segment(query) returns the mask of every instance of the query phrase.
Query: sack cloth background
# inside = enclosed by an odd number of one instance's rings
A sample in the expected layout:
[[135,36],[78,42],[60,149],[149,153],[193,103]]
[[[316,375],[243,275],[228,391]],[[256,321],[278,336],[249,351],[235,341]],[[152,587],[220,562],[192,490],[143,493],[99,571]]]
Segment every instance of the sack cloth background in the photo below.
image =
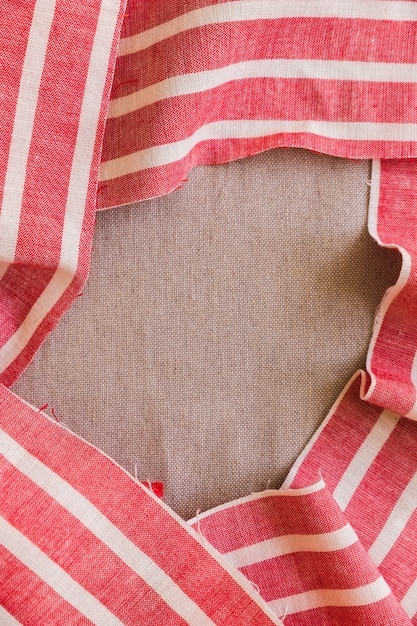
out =
[[165,482],[165,501],[184,518],[246,493],[279,486],[294,461],[325,416],[347,379],[364,364],[375,312],[385,289],[396,281],[401,262],[397,252],[380,248],[369,236],[366,228],[370,172],[369,161],[351,161],[295,149],[279,149],[221,166],[195,168],[183,188],[161,198],[97,214],[91,274],[82,294],[46,341],[12,390],[36,406],[44,406],[69,428],[103,450],[133,474],[136,466],[139,479]]

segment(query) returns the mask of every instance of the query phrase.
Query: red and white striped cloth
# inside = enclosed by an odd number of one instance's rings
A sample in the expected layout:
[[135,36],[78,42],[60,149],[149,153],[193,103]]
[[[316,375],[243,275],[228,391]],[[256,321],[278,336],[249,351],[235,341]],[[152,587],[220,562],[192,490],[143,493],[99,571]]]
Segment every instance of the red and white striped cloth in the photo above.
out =
[[407,158],[417,156],[417,5],[415,1],[367,0],[270,0],[183,0],[159,2],[137,2],[128,14],[122,32],[104,142],[98,199],[98,206],[103,208],[167,193],[177,187],[193,165],[220,163],[279,146],[298,146],[349,158]]
[[259,589],[260,594],[278,615],[282,615],[286,626],[352,624],[410,625],[410,620],[385,580],[360,542],[353,528],[341,511],[322,479],[306,488],[264,492],[224,505],[193,520],[193,526]]
[[209,546],[203,545],[197,534],[145,487],[139,484],[103,454],[2,387],[0,391],[0,470],[2,487],[0,502],[0,604],[7,617],[0,616],[0,623],[44,624],[153,625],[269,625],[281,623],[254,589],[250,582]]
[[417,562],[414,547],[417,529],[417,423],[413,421],[360,400],[359,393],[362,374],[356,376],[336,403],[327,419],[295,465],[284,485],[294,487],[310,482],[319,472],[344,515],[355,530],[361,543],[413,623],[417,623]]
[[0,8],[0,90],[1,116],[0,157],[0,380],[7,385],[11,384],[26,366],[41,343],[80,291],[88,273],[98,173],[104,128],[118,39],[123,17],[124,3],[120,0],[28,0],[17,2],[7,0]]
[[[2,108],[0,143],[0,448],[0,624],[260,625],[265,624],[390,626],[417,624],[417,300],[415,270],[417,247],[417,3],[413,0],[270,0],[202,0],[132,1],[126,11],[124,0],[6,0],[0,10],[0,104]],[[365,373],[360,373],[347,387],[320,430],[296,464],[281,491],[254,495],[199,516],[190,527],[107,457],[15,396],[7,389],[29,362],[35,351],[80,290],[88,272],[95,207],[104,208],[165,193],[177,187],[193,165],[226,161],[277,146],[300,146],[345,157],[374,159],[369,230],[380,244],[400,249],[404,262],[398,283],[388,291],[378,312]]]

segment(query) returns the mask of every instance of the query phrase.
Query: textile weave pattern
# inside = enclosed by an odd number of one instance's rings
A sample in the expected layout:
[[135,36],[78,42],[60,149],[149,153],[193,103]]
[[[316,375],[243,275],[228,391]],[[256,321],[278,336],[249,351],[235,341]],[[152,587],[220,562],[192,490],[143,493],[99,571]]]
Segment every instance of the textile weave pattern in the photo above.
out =
[[[417,625],[417,565],[414,547],[416,538],[417,300],[415,274],[417,118],[417,3],[411,0],[304,1],[206,0],[125,3],[119,0],[29,0],[20,4],[10,0],[0,10],[1,75],[0,89],[4,131],[0,138],[0,374],[0,619],[3,624],[188,624],[192,626],[287,624]],[[185,523],[144,485],[139,483],[102,453],[11,393],[8,387],[26,367],[41,343],[79,292],[87,277],[95,210],[164,194],[178,187],[193,165],[222,163],[272,147],[298,146],[343,157],[374,159],[368,228],[379,244],[399,250],[404,261],[398,283],[388,291],[377,314],[365,372],[359,372],[346,387],[325,422],[295,465],[281,491],[260,493],[222,506]]]

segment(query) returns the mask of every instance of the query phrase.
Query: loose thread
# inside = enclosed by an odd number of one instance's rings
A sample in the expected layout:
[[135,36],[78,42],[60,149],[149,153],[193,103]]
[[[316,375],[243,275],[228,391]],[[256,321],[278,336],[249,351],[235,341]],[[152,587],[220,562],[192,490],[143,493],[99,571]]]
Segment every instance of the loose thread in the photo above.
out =
[[201,511],[200,509],[197,509],[196,514],[196,520],[197,532],[198,532],[200,536],[204,538],[204,536],[201,530],[200,522],[200,518],[199,518]]
[[253,587],[257,592],[260,596],[260,587],[253,581],[249,580],[249,581]]
[[105,183],[98,185],[97,189],[96,194],[97,195],[104,189],[108,186],[106,183]]
[[288,604],[285,608],[285,610],[284,615],[279,617],[279,619],[283,622],[284,622],[288,614],[289,609]]
[[137,83],[141,82],[137,79],[131,79],[129,80],[123,81],[113,88],[111,96],[112,98],[118,90],[122,87],[128,84]]
[[47,402],[46,404],[45,404],[38,409],[38,411],[39,413],[45,410],[49,406]]
[[135,0],[131,0],[133,1],[130,3],[130,7],[128,12],[127,10],[124,14],[124,18],[128,17],[134,10],[135,8]]

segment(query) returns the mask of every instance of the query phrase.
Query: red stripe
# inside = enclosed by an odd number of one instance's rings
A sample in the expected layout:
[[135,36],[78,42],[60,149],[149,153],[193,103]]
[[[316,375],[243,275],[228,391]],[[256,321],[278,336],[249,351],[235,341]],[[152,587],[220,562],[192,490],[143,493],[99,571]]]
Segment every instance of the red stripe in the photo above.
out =
[[[262,19],[228,23],[215,23],[187,30],[155,44],[149,48],[118,58],[113,91],[118,96],[148,86],[172,76],[220,68],[235,63],[256,59],[276,59],[278,68],[280,59],[313,59],[415,64],[417,57],[417,48],[415,44],[417,36],[417,24],[413,22],[399,22],[372,20],[329,18],[311,18],[295,17],[282,19],[266,20]],[[120,83],[133,78],[138,81],[120,89]]]
[[0,136],[0,205],[3,199],[3,193],[15,113],[20,84],[20,80],[34,7],[33,1],[29,9],[28,3],[14,3],[12,18],[9,11],[2,9],[0,13],[0,42],[2,70],[0,74],[0,82],[2,125]]
[[[9,386],[14,382],[28,365],[34,355],[49,333],[56,325],[62,316],[67,310],[72,303],[74,299],[81,290],[86,278],[86,272],[84,268],[77,273],[72,282],[63,295],[42,322],[24,347],[13,362],[6,368],[2,372],[0,378],[1,384]],[[34,303],[34,292],[28,294]],[[29,309],[30,300],[26,303]],[[16,289],[16,284],[11,287]],[[36,273],[31,275],[36,276]],[[48,286],[44,284],[42,286]]]
[[61,624],[87,626],[92,623],[41,579],[4,548],[0,546],[0,606],[4,607],[14,618],[23,624],[32,625]]
[[328,519],[323,519],[320,513],[328,509],[330,496],[326,488],[307,495],[285,495],[267,496],[244,503],[228,507],[204,517],[194,524],[194,528],[198,528],[202,535],[222,553],[230,552],[263,541],[294,534],[313,535],[340,529],[346,525],[346,520],[341,516],[332,518],[332,523],[323,531],[324,522]]
[[27,315],[34,302],[41,294],[55,272],[55,269],[28,266],[10,265],[0,283],[0,300],[2,304],[1,310],[2,316],[2,323],[0,326],[0,342],[2,346],[18,329]]
[[[379,573],[358,543],[355,546],[335,552],[321,553],[322,554],[301,552],[287,555],[241,568],[242,573],[250,580],[259,586],[261,595],[267,602],[304,592],[326,589],[353,589],[373,582],[380,577]],[[369,603],[373,602],[370,598]]]
[[99,0],[90,5],[87,13],[84,7],[73,6],[69,13],[67,0],[60,0],[55,9],[40,87],[26,174],[25,186],[16,255],[18,262],[52,265],[57,265],[59,261],[67,195],[84,91],[100,5]]
[[307,79],[291,79],[257,78],[233,80],[233,70],[230,70],[230,82],[204,92],[167,98],[119,117],[108,119],[104,142],[102,160],[109,161],[151,147],[180,141],[191,136],[204,125],[223,120],[311,120],[335,122],[368,122],[373,123],[390,122],[417,122],[416,111],[409,107],[409,100],[417,100],[417,85],[403,85],[395,84],[388,90],[385,84],[377,83]]
[[208,6],[222,4],[227,4],[231,0],[166,0],[162,3],[147,2],[143,0],[128,0],[123,31],[123,36],[127,36],[127,31],[131,34],[135,34],[162,24],[167,21],[194,10]]
[[[270,620],[266,615],[228,574],[187,531],[144,489],[137,484],[112,462],[97,450],[23,403],[6,389],[2,388],[2,409],[0,419],[3,429],[20,444],[80,492],[134,543],[174,580],[189,597],[200,606],[215,623],[223,624],[225,617],[233,624],[236,615],[239,620],[243,614],[248,624],[270,624]],[[212,603],[208,595],[208,589],[216,592],[216,602]],[[117,494],[117,506],[115,506],[115,494]]]
[[370,396],[369,401],[389,409],[401,415],[407,415],[414,405],[416,400],[416,390],[411,379],[412,368],[417,348],[417,305],[416,290],[417,284],[416,269],[413,269],[409,280],[386,312],[379,331],[378,338],[372,353],[370,368],[377,380],[375,388]]
[[385,599],[380,601],[369,606],[353,607],[330,607],[314,609],[293,615],[288,615],[285,619],[285,626],[310,626],[314,625],[329,626],[410,626],[411,622],[399,605],[391,597],[391,603]]
[[381,323],[376,342],[372,352],[371,369],[377,379],[375,388],[370,397],[370,401],[389,408],[402,415],[406,415],[414,405],[416,398],[416,391],[411,379],[412,364],[417,350],[417,283],[414,255],[417,251],[417,221],[415,213],[415,207],[417,200],[417,164],[414,160],[410,162],[382,161],[377,224],[377,231],[382,243],[400,246],[411,254],[412,267],[408,281],[390,305]]
[[381,161],[380,169],[381,175],[377,222],[378,234],[384,244],[394,244],[402,247],[411,252],[417,252],[417,218],[415,210],[415,205],[417,201],[417,159],[403,161]]
[[382,575],[390,581],[390,585],[399,601],[401,601],[408,590],[417,578],[417,570],[414,546],[415,538],[417,535],[417,511],[415,510],[404,529],[392,548],[378,568]]

